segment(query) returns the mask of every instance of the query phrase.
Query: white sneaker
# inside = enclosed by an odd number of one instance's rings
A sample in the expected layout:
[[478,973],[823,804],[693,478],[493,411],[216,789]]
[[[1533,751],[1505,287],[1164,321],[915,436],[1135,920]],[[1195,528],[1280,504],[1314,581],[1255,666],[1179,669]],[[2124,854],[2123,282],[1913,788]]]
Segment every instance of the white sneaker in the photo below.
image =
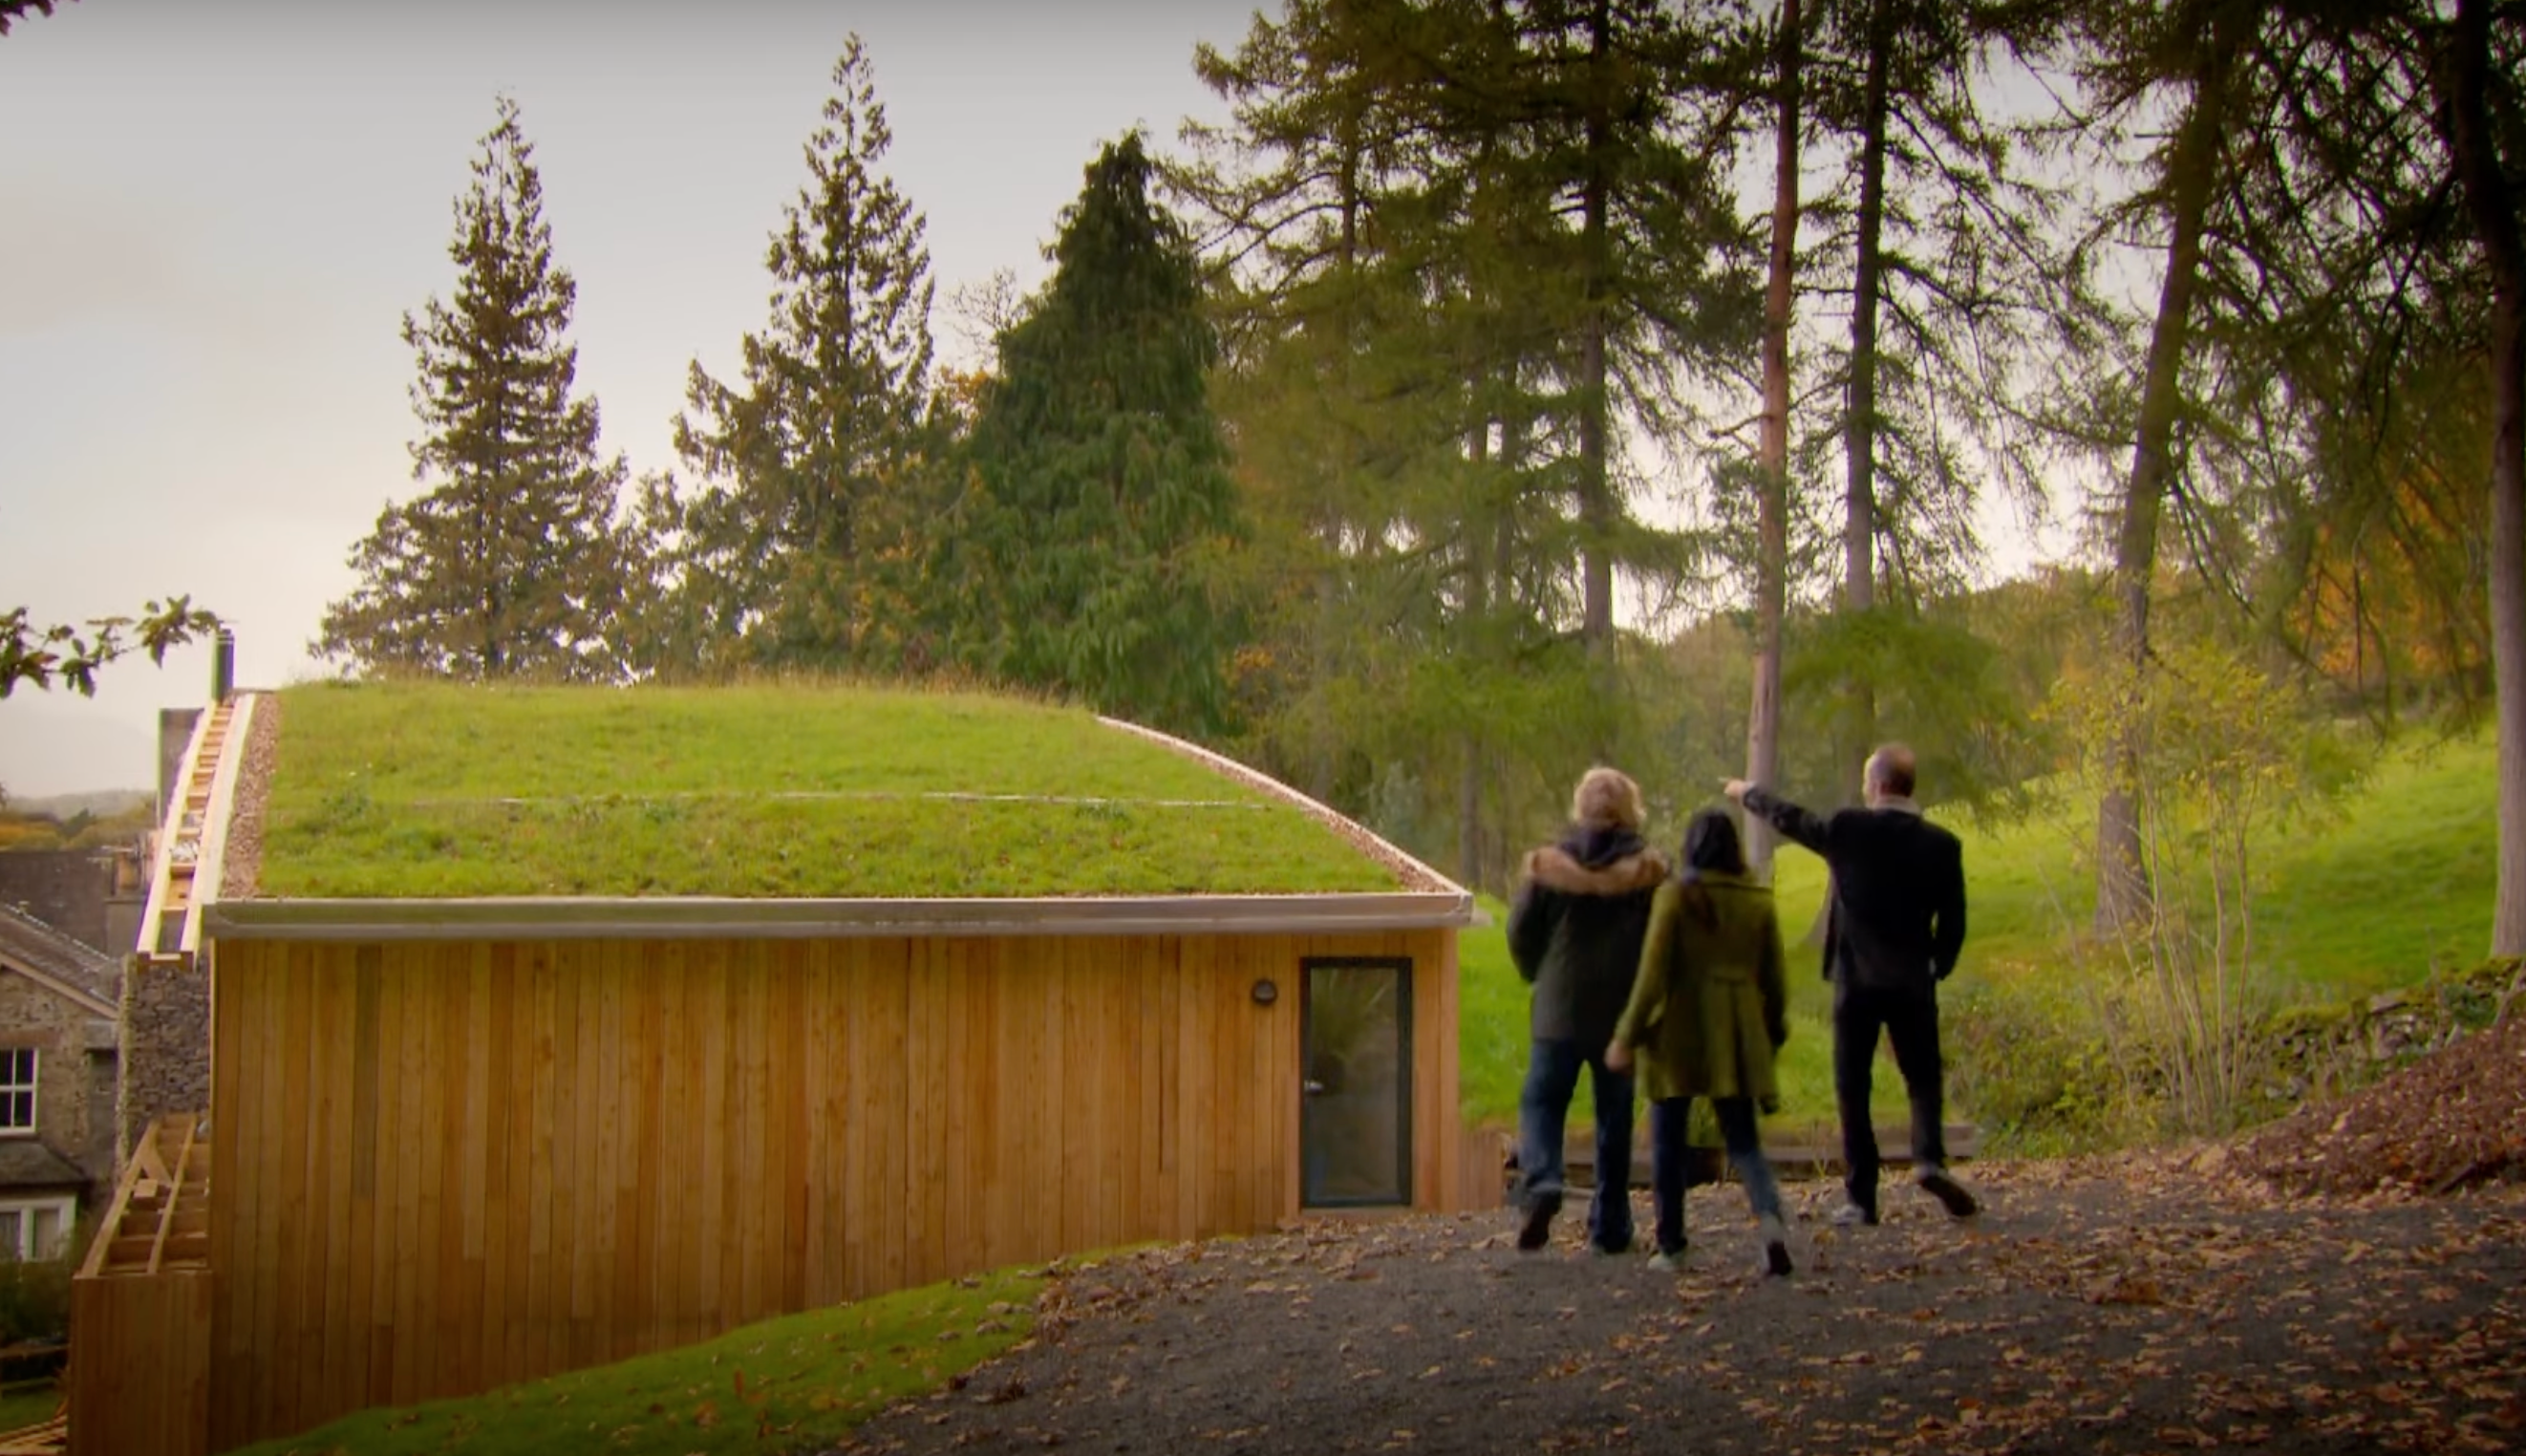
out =
[[1680,1250],[1674,1253],[1658,1252],[1648,1262],[1648,1266],[1652,1271],[1664,1274],[1682,1273],[1684,1262],[1684,1252]]

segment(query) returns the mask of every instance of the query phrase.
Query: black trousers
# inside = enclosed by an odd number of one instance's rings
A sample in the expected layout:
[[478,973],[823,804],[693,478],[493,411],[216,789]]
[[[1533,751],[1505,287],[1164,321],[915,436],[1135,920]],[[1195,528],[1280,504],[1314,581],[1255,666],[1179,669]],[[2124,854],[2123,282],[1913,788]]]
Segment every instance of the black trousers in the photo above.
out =
[[1889,1037],[1907,1090],[1911,1113],[1913,1164],[1944,1164],[1943,1075],[1935,986],[1903,991],[1837,985],[1833,1016],[1835,1082],[1844,1136],[1847,1193],[1854,1205],[1876,1211],[1880,1159],[1871,1113],[1871,1071],[1881,1029]]

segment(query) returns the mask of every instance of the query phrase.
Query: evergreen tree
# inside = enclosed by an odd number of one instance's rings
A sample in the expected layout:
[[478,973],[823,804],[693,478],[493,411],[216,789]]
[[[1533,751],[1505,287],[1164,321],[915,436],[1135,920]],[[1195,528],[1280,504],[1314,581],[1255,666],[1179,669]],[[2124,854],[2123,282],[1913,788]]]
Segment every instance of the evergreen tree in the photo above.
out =
[[1878,732],[1878,696],[1912,671],[1894,646],[1913,628],[1925,601],[1962,587],[1980,551],[1971,521],[1989,476],[1997,475],[2041,495],[2041,478],[2016,470],[2008,380],[2052,302],[2041,230],[2060,203],[2012,160],[2014,135],[1989,116],[1996,61],[2047,37],[2059,25],[2048,7],[1963,7],[1913,0],[1819,0],[1802,43],[1812,110],[1832,182],[1805,209],[1818,236],[1800,278],[1816,320],[1812,389],[1840,397],[1805,443],[1817,465],[1838,454],[1840,586],[1835,619],[1809,647],[1832,662],[1805,674],[1830,695],[1823,706],[1844,764],[1830,791],[1848,796]]
[[1066,689],[1102,710],[1174,728],[1214,731],[1229,719],[1224,665],[1237,643],[1237,617],[1218,589],[1217,558],[1238,528],[1226,448],[1208,400],[1206,377],[1218,354],[1187,238],[1150,196],[1151,165],[1136,132],[1100,152],[1049,253],[1056,270],[1029,313],[997,337],[997,375],[985,385],[971,431],[972,479],[947,542],[951,568],[966,593],[958,608],[957,644],[968,664],[1002,679]]
[[1641,521],[1626,438],[1661,436],[1677,424],[1682,389],[1733,353],[1752,323],[1738,227],[1717,189],[1730,128],[1705,78],[1725,28],[1707,7],[1432,0],[1304,0],[1257,22],[1233,57],[1206,50],[1197,65],[1234,112],[1179,180],[1211,219],[1234,345],[1223,391],[1270,568],[1258,675],[1272,692],[1253,753],[1339,802],[1455,828],[1455,863],[1468,882],[1499,878],[1535,787],[1624,742],[1629,720],[1612,612],[1616,577],[1672,584],[1688,553],[1683,537]]
[[625,581],[615,513],[625,466],[598,456],[599,413],[593,398],[573,398],[577,348],[565,341],[576,298],[573,276],[555,264],[538,175],[513,100],[503,97],[467,192],[455,202],[456,229],[449,251],[460,272],[452,306],[433,298],[402,326],[420,366],[412,402],[426,434],[411,446],[416,480],[441,482],[412,501],[388,505],[348,559],[362,579],[350,596],[328,607],[314,651],[361,667],[465,678],[605,678],[617,671],[606,645]]
[[822,125],[804,147],[810,177],[772,238],[765,263],[775,282],[767,327],[742,339],[741,383],[724,383],[693,363],[675,440],[685,465],[706,483],[687,497],[653,489],[645,515],[668,539],[665,563],[673,614],[710,628],[682,638],[691,657],[655,664],[669,670],[708,666],[717,658],[826,668],[899,666],[911,628],[915,545],[924,525],[932,300],[924,221],[880,169],[892,139],[862,40],[853,34],[835,65]]

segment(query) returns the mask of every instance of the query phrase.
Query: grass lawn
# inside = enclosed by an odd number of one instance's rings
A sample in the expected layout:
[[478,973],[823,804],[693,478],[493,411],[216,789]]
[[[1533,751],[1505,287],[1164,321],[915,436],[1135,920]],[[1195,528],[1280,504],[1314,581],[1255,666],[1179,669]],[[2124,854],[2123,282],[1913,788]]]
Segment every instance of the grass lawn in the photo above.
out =
[[666,895],[894,897],[1386,891],[1395,878],[1306,813],[1169,750],[1097,724],[1086,712],[979,694],[834,686],[601,689],[322,683],[282,691],[278,748],[268,796],[258,892],[269,897]]
[[[2408,741],[2391,748],[2334,813],[2314,825],[2266,835],[2259,852],[2256,933],[2284,997],[2325,1000],[2411,983],[2438,966],[2477,961],[2488,948],[2496,864],[2496,751],[2488,734],[2452,741]],[[1965,980],[2046,976],[2065,964],[2056,947],[2089,923],[2095,899],[2079,854],[2094,819],[2068,811],[1990,830],[1932,811],[1964,838],[1971,930],[1956,976]],[[1461,1102],[1468,1120],[1512,1124],[1526,1058],[1526,989],[1507,959],[1500,904],[1485,900],[1493,924],[1462,935]],[[1783,1057],[1784,1112],[1772,1134],[1783,1139],[1833,1122],[1827,1017],[1831,991],[1817,974],[1819,950],[1803,939],[1813,928],[1825,887],[1820,860],[1791,845],[1778,854],[1776,884],[1791,969],[1792,1035]],[[1901,1083],[1882,1057],[1875,1085],[1878,1107],[1899,1113]]]
[[65,1391],[56,1383],[47,1382],[39,1386],[15,1390],[0,1395],[0,1434],[48,1422],[56,1414],[62,1403]]
[[558,1451],[600,1450],[620,1456],[694,1456],[699,1453],[820,1450],[896,1400],[932,1391],[949,1378],[1008,1349],[1031,1331],[1041,1273],[1003,1272],[759,1323],[704,1343],[465,1398],[363,1412],[301,1435],[247,1447],[242,1456],[535,1456]]
[[[2408,984],[2438,966],[2473,964],[2488,951],[2496,872],[2496,756],[2488,734],[2453,741],[2414,740],[2392,747],[2331,813],[2311,824],[2266,833],[2257,845],[2255,933],[2283,991],[2329,999]],[[2043,975],[2059,965],[2058,945],[2090,925],[2095,894],[2081,852],[2095,828],[2090,805],[1990,830],[1941,815],[1964,839],[1970,900],[1970,934],[1957,974],[1963,978]],[[1777,882],[1785,925],[1803,934],[1822,900],[1821,862],[1794,847],[1782,851]],[[1820,1008],[1827,990],[1793,979],[1793,1001],[1806,992]]]

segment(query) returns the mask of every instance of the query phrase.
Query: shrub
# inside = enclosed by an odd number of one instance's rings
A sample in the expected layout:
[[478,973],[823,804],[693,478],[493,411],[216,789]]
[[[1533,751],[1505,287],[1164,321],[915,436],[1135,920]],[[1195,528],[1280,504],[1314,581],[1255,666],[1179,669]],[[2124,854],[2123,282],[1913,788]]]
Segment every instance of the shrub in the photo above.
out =
[[55,1341],[68,1337],[73,1261],[68,1255],[42,1260],[0,1259],[0,1345]]
[[1959,1106],[1972,1112],[1994,1146],[2028,1155],[2055,1155],[2122,1144],[2146,1135],[2153,1120],[2144,1098],[2135,1097],[2135,1079],[2115,1061],[2091,1001],[2060,979],[2022,979],[1976,982],[1950,994],[1942,1018],[1950,1085]]
[[2276,1004],[2268,954],[2255,937],[2255,910],[2262,879],[2252,855],[2259,828],[2291,828],[2325,810],[2352,775],[2352,757],[2299,694],[2233,653],[2204,642],[2168,647],[2144,674],[2127,668],[2060,685],[2046,712],[2076,749],[2076,777],[2097,797],[2114,796],[2132,805],[2140,833],[2139,901],[2117,932],[2084,957],[2098,1028],[2125,1085],[2161,1104],[2173,1130],[2219,1135],[2248,1120],[2268,1073],[2264,1029]]

